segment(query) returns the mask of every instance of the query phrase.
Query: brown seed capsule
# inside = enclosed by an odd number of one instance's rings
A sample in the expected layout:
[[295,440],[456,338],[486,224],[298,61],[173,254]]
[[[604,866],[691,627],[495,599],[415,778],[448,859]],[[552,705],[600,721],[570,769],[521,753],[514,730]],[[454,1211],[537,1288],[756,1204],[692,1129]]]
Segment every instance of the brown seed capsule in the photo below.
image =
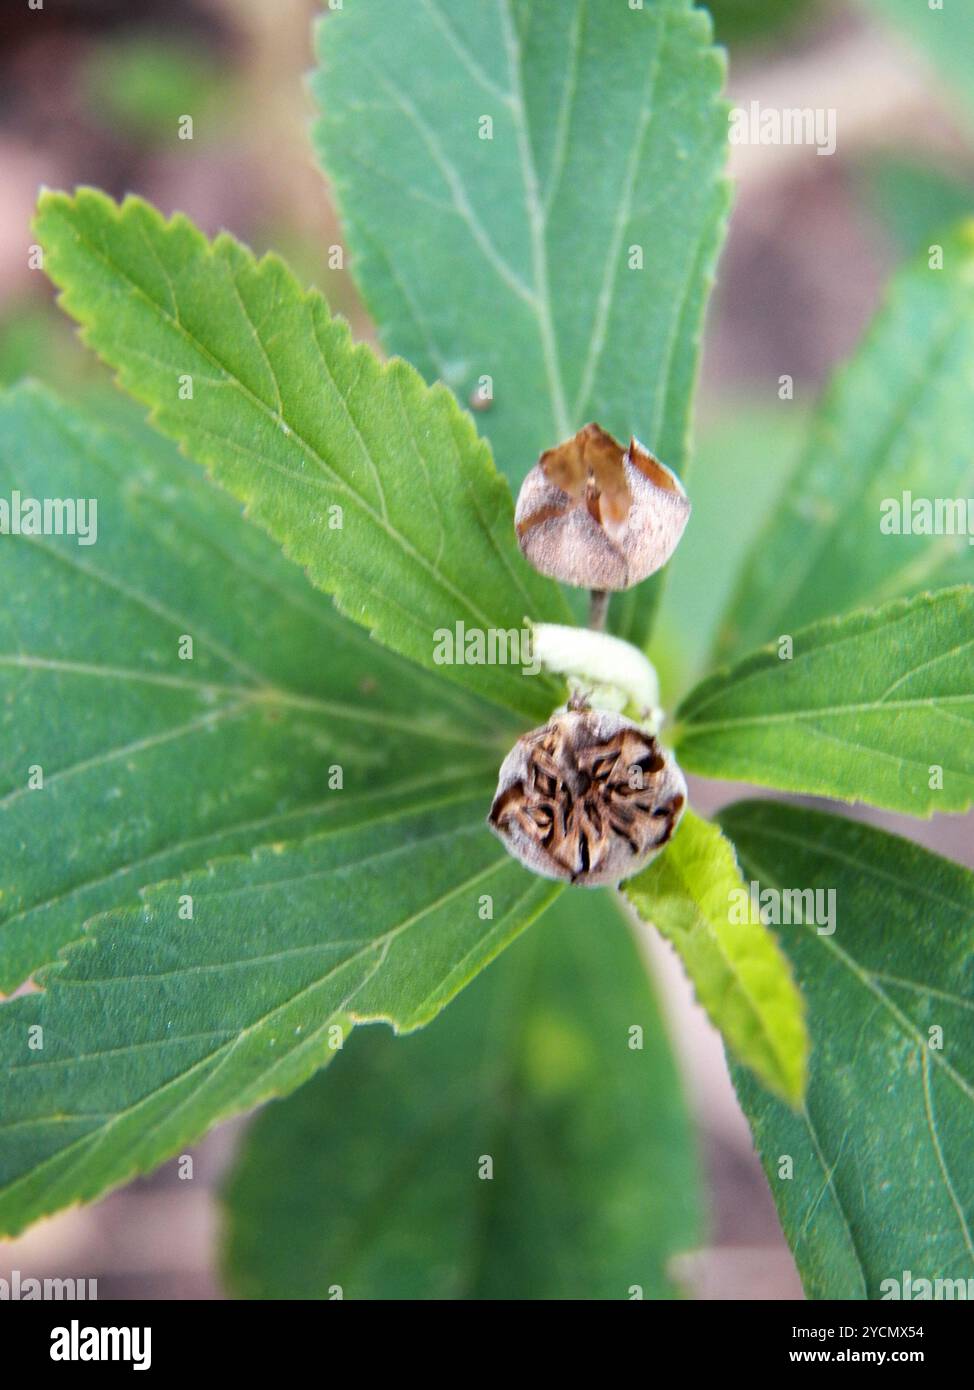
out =
[[580,587],[605,590],[627,589],[663,566],[670,557],[680,539],[690,513],[690,502],[675,475],[633,438],[626,449],[596,423],[588,423],[569,441],[543,453],[520,487],[515,517],[518,539],[526,558],[541,573]]
[[678,766],[649,733],[616,712],[571,709],[554,715],[547,725],[522,736],[502,764],[488,823],[515,858],[540,875],[592,887],[615,884],[641,870],[673,836],[686,802],[687,785]]

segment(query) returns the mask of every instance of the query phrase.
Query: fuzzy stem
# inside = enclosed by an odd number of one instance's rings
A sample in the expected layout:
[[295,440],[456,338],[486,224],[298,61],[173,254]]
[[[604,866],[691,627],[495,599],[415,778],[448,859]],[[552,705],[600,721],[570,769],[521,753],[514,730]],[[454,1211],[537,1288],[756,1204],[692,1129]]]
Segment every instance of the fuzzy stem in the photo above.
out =
[[607,590],[592,589],[591,592],[588,622],[589,629],[602,632],[605,628],[610,595]]

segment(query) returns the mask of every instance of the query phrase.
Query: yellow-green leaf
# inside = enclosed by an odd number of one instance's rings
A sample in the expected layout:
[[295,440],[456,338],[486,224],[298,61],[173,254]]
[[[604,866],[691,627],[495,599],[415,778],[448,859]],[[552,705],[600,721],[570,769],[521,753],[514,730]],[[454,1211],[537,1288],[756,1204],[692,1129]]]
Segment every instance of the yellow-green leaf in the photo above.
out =
[[774,937],[746,906],[740,894],[748,895],[731,844],[716,826],[687,811],[670,845],[648,868],[626,885],[625,892],[641,916],[656,926],[678,951],[703,1007],[720,1030],[731,1053],[754,1072],[768,1088],[795,1105],[804,1095],[808,1047],[803,1004],[789,967]]

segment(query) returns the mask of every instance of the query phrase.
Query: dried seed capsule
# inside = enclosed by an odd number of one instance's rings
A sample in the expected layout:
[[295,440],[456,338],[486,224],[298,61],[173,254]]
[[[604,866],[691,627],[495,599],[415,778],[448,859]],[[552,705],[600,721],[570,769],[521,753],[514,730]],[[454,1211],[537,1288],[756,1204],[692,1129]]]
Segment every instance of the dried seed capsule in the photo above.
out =
[[671,557],[690,515],[690,504],[676,476],[633,438],[626,450],[596,423],[588,423],[569,441],[543,453],[524,481],[518,497],[515,519],[519,541],[526,558],[541,573],[580,587],[607,590],[627,589],[657,570]]
[[645,729],[615,712],[571,709],[554,715],[547,725],[522,736],[502,764],[488,823],[514,857],[540,875],[592,887],[615,884],[635,874],[663,848],[674,833],[686,802],[686,782],[677,764]]

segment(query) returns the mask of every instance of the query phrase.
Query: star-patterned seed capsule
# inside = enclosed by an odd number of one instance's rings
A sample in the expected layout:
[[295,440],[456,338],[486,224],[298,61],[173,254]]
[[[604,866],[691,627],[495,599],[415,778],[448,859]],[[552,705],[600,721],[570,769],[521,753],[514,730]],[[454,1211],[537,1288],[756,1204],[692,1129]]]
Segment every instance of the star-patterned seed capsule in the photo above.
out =
[[502,765],[488,823],[514,857],[540,875],[592,887],[616,884],[641,870],[670,841],[686,804],[687,787],[681,770],[651,734],[617,712],[571,709],[554,715],[548,724],[521,737]]
[[587,424],[571,439],[542,454],[525,479],[518,497],[515,517],[518,539],[525,557],[541,573],[579,587],[602,590],[621,590],[635,585],[667,563],[680,539],[690,513],[690,504],[677,477],[633,437],[626,449],[595,422]]

